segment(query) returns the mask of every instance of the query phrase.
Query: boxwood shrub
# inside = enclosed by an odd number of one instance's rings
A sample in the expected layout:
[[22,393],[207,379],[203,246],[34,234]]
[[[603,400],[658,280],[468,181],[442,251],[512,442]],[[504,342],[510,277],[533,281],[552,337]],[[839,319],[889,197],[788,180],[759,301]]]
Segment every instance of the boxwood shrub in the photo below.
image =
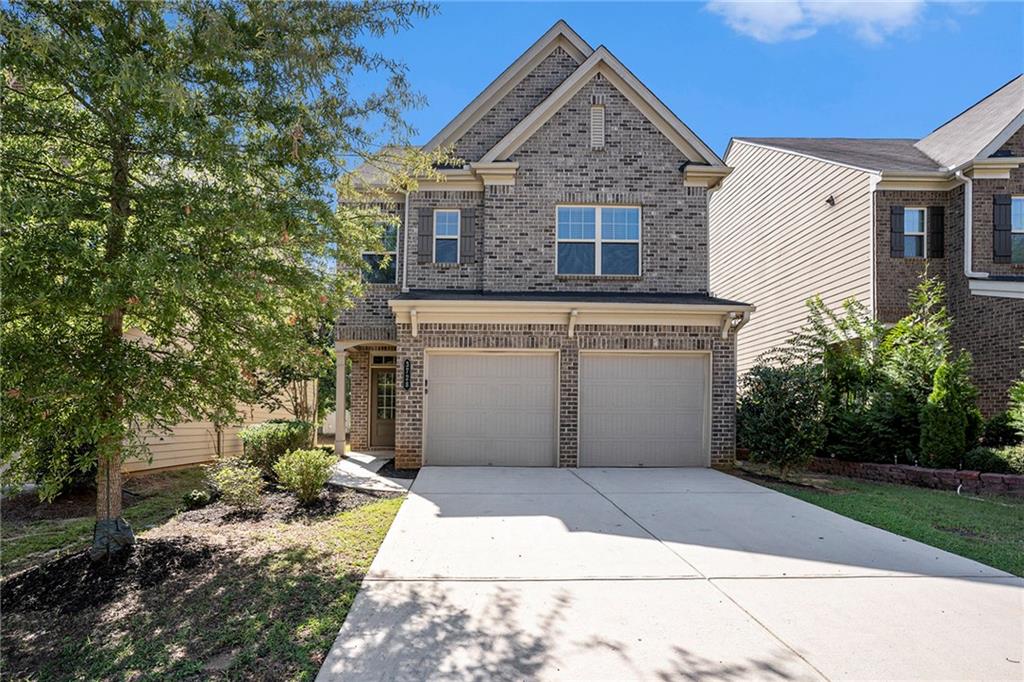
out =
[[244,446],[244,458],[268,477],[272,478],[275,474],[274,465],[288,452],[306,447],[310,444],[313,431],[312,424],[304,421],[272,420],[264,423],[251,425],[240,430],[239,436]]

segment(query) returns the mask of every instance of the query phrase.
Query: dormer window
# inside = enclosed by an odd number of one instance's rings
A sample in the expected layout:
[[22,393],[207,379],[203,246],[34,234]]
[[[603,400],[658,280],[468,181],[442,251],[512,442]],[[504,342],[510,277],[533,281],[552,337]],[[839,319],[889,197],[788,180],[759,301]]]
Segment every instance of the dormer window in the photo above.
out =
[[562,206],[557,208],[557,275],[636,276],[640,274],[640,207],[592,206]]

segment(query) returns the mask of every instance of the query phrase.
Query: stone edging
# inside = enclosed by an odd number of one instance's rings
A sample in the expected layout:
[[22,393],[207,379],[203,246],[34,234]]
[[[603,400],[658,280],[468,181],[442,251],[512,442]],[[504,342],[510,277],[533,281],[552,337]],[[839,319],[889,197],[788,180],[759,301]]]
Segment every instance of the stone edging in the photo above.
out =
[[883,482],[946,490],[955,490],[962,485],[962,490],[974,493],[997,494],[1024,496],[1024,475],[987,473],[974,471],[947,469],[934,469],[907,465],[855,462],[819,457],[815,457],[807,468],[811,471],[822,473]]

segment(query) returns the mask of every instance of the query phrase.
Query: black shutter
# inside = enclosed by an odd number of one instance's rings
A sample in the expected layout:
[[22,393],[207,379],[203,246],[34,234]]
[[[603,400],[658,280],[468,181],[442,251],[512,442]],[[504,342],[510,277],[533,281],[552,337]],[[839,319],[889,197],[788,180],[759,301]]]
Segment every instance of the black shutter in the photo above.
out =
[[993,200],[993,240],[993,261],[997,263],[1011,263],[1012,248],[1011,227],[1011,195],[994,195]]
[[927,254],[929,258],[943,258],[945,254],[944,245],[944,207],[938,206],[927,208],[928,220],[927,233],[928,249]]
[[421,264],[428,263],[433,260],[433,209],[429,208],[420,208],[418,214],[418,231],[417,262]]
[[465,263],[474,263],[475,257],[476,208],[469,208],[461,210],[460,239],[460,262]]
[[891,230],[890,253],[891,257],[896,258],[904,258],[904,206],[891,206],[890,224]]

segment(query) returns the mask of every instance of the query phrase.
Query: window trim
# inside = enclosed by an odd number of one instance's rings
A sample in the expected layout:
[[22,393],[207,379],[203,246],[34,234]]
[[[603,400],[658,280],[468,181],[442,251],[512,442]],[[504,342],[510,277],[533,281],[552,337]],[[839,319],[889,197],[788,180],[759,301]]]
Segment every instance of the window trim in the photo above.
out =
[[[604,204],[563,203],[556,205],[554,210],[555,228],[555,276],[580,277],[631,278],[643,276],[643,206],[635,205]],[[594,239],[563,239],[558,236],[558,211],[562,208],[593,208],[595,212],[595,234]],[[591,273],[560,273],[558,267],[558,247],[559,243],[572,243],[595,244],[595,271]],[[615,209],[636,209],[638,218],[638,234],[637,239],[604,239],[602,235],[601,213],[604,208]],[[636,244],[638,249],[637,274],[602,274],[602,251],[601,247],[603,243],[616,244]]]
[[[433,212],[432,247],[432,263],[443,265],[456,265],[461,263],[461,209],[455,208],[435,208]],[[446,235],[442,236],[438,236],[437,231],[437,217],[438,213],[455,213],[457,217],[457,231],[455,236]],[[454,240],[456,243],[456,259],[453,263],[448,261],[438,262],[436,254],[436,248],[438,239]]]
[[1010,195],[1010,247],[1011,247],[1009,264],[1019,265],[1024,264],[1024,261],[1013,261],[1013,239],[1015,235],[1024,236],[1024,225],[1016,229],[1013,224],[1013,207],[1014,201],[1020,201],[1024,204],[1024,195]]
[[[365,280],[365,269],[363,272],[363,279],[362,283],[368,285],[392,285],[398,283],[398,274],[399,266],[398,259],[399,237],[401,230],[401,225],[394,225],[395,230],[394,251],[374,251],[370,250],[361,252],[360,256],[365,264],[365,256],[370,255],[391,255],[391,262],[394,267],[394,281],[384,281],[374,282]],[[392,226],[389,222],[383,226],[385,231]]]
[[[904,240],[907,236],[922,237],[922,248],[920,256],[910,256],[906,254],[905,241],[903,259],[912,258],[928,258],[928,208],[921,206],[904,206],[904,232],[903,230]],[[922,215],[922,226],[920,232],[908,232],[906,229],[906,214],[910,211],[921,211]]]

